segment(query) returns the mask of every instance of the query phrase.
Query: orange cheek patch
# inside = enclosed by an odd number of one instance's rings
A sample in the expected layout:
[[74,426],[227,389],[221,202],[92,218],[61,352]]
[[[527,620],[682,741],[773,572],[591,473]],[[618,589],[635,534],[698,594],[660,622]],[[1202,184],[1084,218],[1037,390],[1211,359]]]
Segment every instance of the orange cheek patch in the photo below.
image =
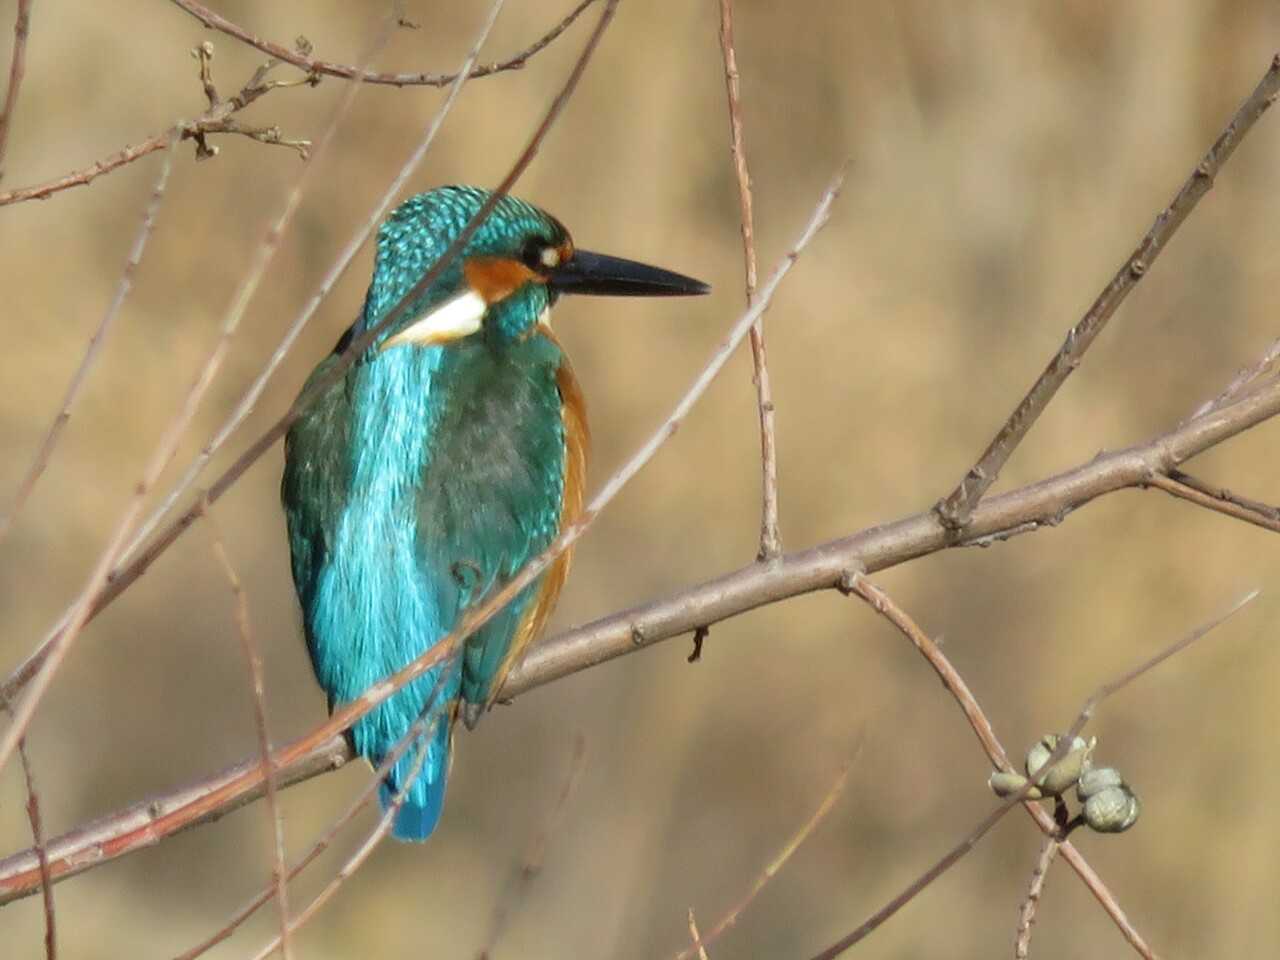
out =
[[488,303],[493,304],[505,299],[529,281],[545,282],[541,276],[518,260],[495,257],[472,257],[464,264],[464,274],[470,287]]

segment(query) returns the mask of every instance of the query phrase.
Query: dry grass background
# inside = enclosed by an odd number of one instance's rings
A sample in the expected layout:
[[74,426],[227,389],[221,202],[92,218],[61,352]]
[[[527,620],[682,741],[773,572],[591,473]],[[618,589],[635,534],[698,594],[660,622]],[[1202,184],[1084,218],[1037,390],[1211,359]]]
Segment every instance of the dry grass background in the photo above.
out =
[[[950,488],[1254,83],[1280,42],[1280,9],[1266,0],[1159,0],[1057,4],[738,0],[737,39],[763,271],[786,249],[840,158],[854,159],[834,220],[786,284],[767,322],[778,417],[783,542],[790,550],[923,508]],[[798,599],[715,627],[699,665],[681,640],[533,692],[461,738],[443,827],[426,847],[386,846],[297,942],[299,957],[475,956],[503,887],[561,790],[576,732],[586,736],[586,770],[539,880],[500,943],[495,957],[664,957],[685,945],[688,905],[708,928],[811,811],[861,739],[849,793],[711,956],[804,957],[853,926],[951,845],[990,807],[985,761],[955,708],[918,656],[862,605],[830,594]],[[1256,585],[1265,595],[1221,632],[1105,705],[1093,731],[1147,802],[1142,822],[1127,836],[1078,838],[1140,930],[1167,957],[1268,955],[1280,937],[1275,815],[1280,555],[1271,534],[1151,493],[1125,492],[1086,507],[1061,527],[991,548],[938,555],[883,575],[883,582],[946,647],[1012,750],[1067,722],[1089,690]],[[577,97],[517,192],[558,214],[583,245],[668,265],[712,281],[716,294],[699,302],[564,302],[556,316],[592,405],[598,482],[655,424],[741,306],[741,261],[714,2],[625,2]],[[135,292],[47,475],[0,554],[0,668],[17,662],[78,589],[164,424],[211,344],[233,288],[298,161],[287,151],[224,137],[219,158],[196,166],[184,146]],[[85,634],[38,715],[29,739],[51,833],[254,753],[253,719],[229,593],[203,531],[193,531]],[[1027,481],[1165,429],[1218,389],[1277,335],[1280,117],[1258,128],[1005,471],[1003,486]],[[210,37],[223,92],[235,90],[261,58],[156,0],[36,1],[25,86],[7,160],[6,187],[38,181],[82,165],[204,108],[188,48]],[[577,623],[748,562],[756,550],[759,448],[745,351],[688,424],[583,543],[557,623]],[[85,188],[0,211],[0,487],[9,498],[113,289],[159,160],[152,157]],[[167,956],[209,932],[266,879],[269,845],[264,807],[257,805],[55,889],[62,946],[67,957]],[[221,421],[437,106],[439,90],[366,89],[305,203],[184,453],[190,456]],[[319,721],[324,709],[300,640],[277,494],[278,448],[216,508],[266,652],[272,734],[278,742]],[[1006,956],[1039,838],[1018,815],[860,948],[866,957]],[[582,24],[522,71],[470,84],[415,185],[498,181],[586,37]],[[326,58],[354,61],[382,4],[219,1],[219,11],[283,43],[302,31]],[[1050,876],[1033,956],[1125,956],[1124,941],[1061,863]],[[488,4],[415,4],[379,67],[448,70],[460,60]],[[359,307],[371,260],[366,250],[264,398],[245,438],[277,416]],[[1269,423],[1194,464],[1210,479],[1275,501],[1280,424]],[[283,795],[290,849],[301,850],[367,776],[358,764]],[[331,81],[270,95],[245,117],[317,137],[341,87]],[[523,47],[566,6],[511,0],[483,59]],[[5,956],[37,954],[43,917],[38,897],[0,909]],[[0,847],[29,844],[19,769],[0,776]],[[214,957],[241,956],[275,926],[270,909]]]

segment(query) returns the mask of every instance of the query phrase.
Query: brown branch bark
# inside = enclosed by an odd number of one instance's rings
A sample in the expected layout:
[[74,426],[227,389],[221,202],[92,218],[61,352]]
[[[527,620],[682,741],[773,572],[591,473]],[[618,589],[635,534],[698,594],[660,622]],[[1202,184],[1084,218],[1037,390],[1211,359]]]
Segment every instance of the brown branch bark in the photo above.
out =
[[[959,673],[936,642],[917,625],[914,620],[883,591],[862,576],[854,574],[847,579],[840,589],[856,594],[898,629],[927,660],[947,690],[957,702],[994,768],[998,770],[1014,772],[1007,755],[984,711]],[[1074,846],[1058,836],[1060,828],[1053,817],[1034,800],[1023,800],[1023,807],[1048,840],[1063,850],[1064,855],[1079,877],[1134,949],[1147,960],[1154,960],[1153,952],[1131,922],[1108,887]]]
[[111,302],[90,339],[77,369],[69,382],[56,414],[19,485],[10,509],[0,519],[0,543],[4,540],[18,514],[43,474],[65,427],[70,419],[72,409],[92,370],[119,313],[133,286],[133,279],[152,232],[172,168],[172,147],[178,139],[174,134],[164,146],[167,150],[145,211],[141,225],[123,269]]
[[18,746],[27,794],[26,810],[31,828],[33,847],[37,861],[41,886],[45,924],[45,944],[46,960],[56,960],[57,950],[56,917],[51,876],[41,817],[39,796],[36,788],[34,773],[24,737]]
[[267,77],[276,64],[268,63],[258,68],[249,81],[234,96],[224,99],[217,96],[209,74],[209,62],[212,57],[212,45],[206,42],[192,51],[200,62],[200,75],[210,106],[193,121],[182,121],[138,144],[129,146],[80,170],[76,170],[44,183],[0,192],[0,206],[36,199],[46,199],[54,194],[73,187],[87,185],[97,178],[180,141],[191,140],[195,142],[197,160],[215,156],[217,148],[207,142],[210,135],[237,134],[268,144],[284,146],[297,150],[305,160],[310,146],[309,141],[284,139],[277,127],[250,127],[241,123],[235,115],[271,90],[310,81],[273,81]]
[[[740,222],[744,256],[745,292],[748,308],[753,303],[757,285],[757,262],[754,235],[753,198],[744,141],[740,87],[733,31],[733,0],[720,0],[720,43],[724,65],[730,127],[730,144],[740,204]],[[779,521],[775,412],[764,337],[762,317],[751,330],[750,338],[761,441],[762,506],[759,560],[771,560],[781,552]]]
[[[171,0],[175,5],[195,18],[205,26],[235,38],[277,59],[316,75],[325,75],[380,85],[445,87],[454,82],[459,74],[405,73],[383,73],[311,57],[308,52],[292,49],[257,36],[194,0]],[[472,67],[466,74],[467,78],[474,79],[523,68],[527,62],[557,39],[595,0],[582,0],[563,19],[532,44],[506,60]]]
[[1242,497],[1222,488],[1216,488],[1181,471],[1172,471],[1169,476],[1158,475],[1152,476],[1150,485],[1171,495],[1205,508],[1243,521],[1273,532],[1280,532],[1280,512],[1277,508]]
[[1044,884],[1050,867],[1059,852],[1061,845],[1054,837],[1046,837],[1034,867],[1026,896],[1019,911],[1019,919],[1016,931],[1014,960],[1028,960],[1030,953],[1030,945],[1032,930],[1042,896]]
[[1129,293],[1146,274],[1179,227],[1212,186],[1215,177],[1257,121],[1273,103],[1280,88],[1280,54],[1276,55],[1253,93],[1245,101],[1168,206],[1161,212],[1143,239],[1066,338],[1062,346],[978,459],[953,491],[934,507],[938,516],[950,530],[958,532],[968,525],[975,507],[999,475],[1000,470],[1071,373]]
[[289,928],[290,920],[283,822],[279,812],[277,776],[271,761],[271,741],[267,715],[264,670],[260,648],[252,632],[247,594],[223,541],[220,528],[212,512],[206,511],[206,523],[211,535],[211,545],[215,558],[227,581],[234,602],[234,618],[247,666],[254,708],[254,717],[261,774],[272,842],[269,853],[272,864],[271,877],[281,934],[281,953],[284,960],[291,960],[293,954]]
[[33,0],[18,0],[17,10],[14,27],[14,37],[8,82],[4,104],[0,112],[0,178],[3,178],[3,166],[13,117],[21,86],[25,76],[26,50],[30,29],[30,12]]

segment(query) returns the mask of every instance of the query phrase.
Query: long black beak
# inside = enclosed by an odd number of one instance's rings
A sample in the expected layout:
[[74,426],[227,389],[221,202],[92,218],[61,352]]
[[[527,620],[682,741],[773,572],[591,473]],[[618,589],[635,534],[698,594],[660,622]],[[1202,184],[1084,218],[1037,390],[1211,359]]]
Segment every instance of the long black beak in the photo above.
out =
[[577,250],[571,259],[549,273],[547,281],[552,290],[560,293],[617,296],[681,296],[707,294],[711,289],[706,283],[677,273],[629,260],[581,250]]

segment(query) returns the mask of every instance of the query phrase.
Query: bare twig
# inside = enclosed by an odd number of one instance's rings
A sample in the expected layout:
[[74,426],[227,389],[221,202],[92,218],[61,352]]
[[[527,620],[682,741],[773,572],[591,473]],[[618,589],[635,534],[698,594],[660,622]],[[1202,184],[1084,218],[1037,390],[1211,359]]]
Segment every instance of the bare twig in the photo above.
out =
[[[194,17],[205,26],[233,37],[277,59],[314,74],[359,80],[364,83],[403,86],[419,85],[444,87],[454,83],[459,74],[403,73],[384,73],[372,72],[362,67],[339,64],[311,57],[307,52],[289,48],[258,37],[194,0],[171,0],[174,4]],[[469,67],[464,73],[470,80],[506,71],[521,69],[533,57],[557,39],[595,0],[581,0],[568,15],[534,43],[506,60],[485,65]]]
[[293,934],[313,918],[367,859],[391,830],[395,820],[427,757],[428,745],[434,724],[429,724],[428,729],[420,742],[414,762],[403,784],[383,813],[378,823],[358,849],[343,865],[331,881],[297,916],[288,926],[287,931],[276,937],[254,956],[252,960],[264,960],[282,946],[285,934]]
[[[850,765],[846,765],[841,770],[817,809],[757,877],[744,897],[729,910],[706,935],[695,935],[693,945],[677,954],[676,960],[689,960],[698,955],[703,955],[705,948],[713,943],[737,922],[741,915],[829,813],[842,794],[848,782]],[[692,908],[690,908],[690,922],[692,926]]]
[[688,912],[688,925],[693,944],[696,949],[698,960],[709,960],[709,956],[707,952],[697,925],[693,907],[689,907]]
[[341,252],[333,265],[225,423],[203,448],[179,481],[139,528],[125,552],[123,562],[127,562],[147,540],[176,503],[193,485],[209,462],[252,411],[267,384],[307,325],[378,225],[409,179],[421,164],[461,92],[506,0],[496,0],[446,95],[419,142],[368,217]]
[[1280,532],[1280,512],[1274,507],[1244,498],[1223,489],[1213,487],[1180,471],[1173,471],[1171,475],[1153,474],[1149,481],[1149,485],[1199,506],[1243,521],[1273,532]]
[[267,63],[257,69],[249,81],[234,96],[224,99],[216,95],[209,72],[209,64],[213,54],[212,45],[206,42],[192,51],[200,64],[200,74],[206,97],[210,102],[208,109],[193,121],[178,121],[167,130],[153,135],[140,143],[128,146],[84,168],[76,170],[49,181],[0,193],[0,206],[36,199],[44,199],[69,188],[87,185],[100,176],[109,173],[152,153],[167,149],[179,141],[191,140],[195,143],[197,160],[213,157],[218,148],[208,143],[211,135],[238,134],[264,143],[289,147],[306,159],[310,148],[310,141],[285,139],[277,127],[253,127],[242,124],[235,115],[273,89],[309,82],[307,78],[297,81],[276,81],[268,79],[268,74],[277,64]]
[[32,0],[18,0],[14,29],[14,40],[7,89],[3,108],[0,112],[0,178],[3,178],[3,167],[13,116],[22,82],[25,76],[26,48],[29,36]]
[[[48,658],[34,677],[22,700],[15,705],[13,722],[0,739],[0,770],[8,762],[16,739],[24,733],[54,674],[91,615],[91,610],[127,544],[127,539],[148,495],[177,450],[200,405],[229,352],[231,342],[259,284],[297,210],[314,165],[308,155],[277,217],[268,225],[256,249],[248,273],[238,289],[224,319],[218,339],[182,403],[154,449],[106,547],[50,649]],[[352,105],[360,85],[351,85],[345,90],[319,142],[315,156],[324,152],[333,140],[338,127]],[[220,101],[208,72],[212,46],[206,43],[197,51],[201,66],[201,76],[213,111],[223,110],[230,101]],[[395,29],[395,17],[388,17],[371,45],[366,59],[371,60],[386,43]],[[274,64],[260,66],[246,89],[266,91],[272,83],[265,78]],[[206,494],[198,506],[203,515],[211,501]]]
[[526,898],[535,880],[542,870],[550,840],[554,837],[561,823],[570,798],[576,788],[585,767],[585,739],[580,733],[575,735],[569,770],[553,808],[546,821],[531,841],[516,874],[510,879],[497,899],[485,945],[478,953],[478,960],[488,960],[492,955],[507,926],[511,914],[522,899]]
[[[757,284],[757,262],[754,238],[753,200],[744,142],[739,77],[733,35],[733,0],[720,0],[720,44],[724,63],[730,125],[731,147],[740,202],[740,220],[744,254],[746,300],[749,307],[753,303]],[[775,411],[768,368],[762,318],[751,331],[750,338],[761,438],[762,490],[762,514],[759,560],[773,560],[780,552],[777,464],[775,426]]]
[[1214,398],[1201,404],[1188,419],[1192,419],[1219,408],[1235,398],[1246,388],[1263,376],[1280,358],[1280,338],[1276,338],[1257,362],[1241,369],[1229,384]]
[[278,803],[276,777],[271,761],[271,745],[266,708],[265,685],[261,652],[251,629],[247,595],[227,551],[218,525],[212,512],[206,511],[205,519],[211,535],[213,553],[228,582],[234,601],[234,617],[247,663],[254,704],[254,715],[271,837],[272,879],[281,932],[282,954],[287,960],[293,955],[289,935],[289,910],[286,880],[285,839]]
[[[606,506],[673,435],[739,345],[758,316],[767,309],[780,284],[802,252],[828,218],[842,179],[838,175],[821,197],[797,244],[779,265],[763,289],[755,306],[742,314],[666,420],[632,458],[622,466],[588,504],[578,521],[566,528],[545,551],[525,564],[511,580],[469,610],[455,629],[444,636],[432,648],[394,674],[374,684],[359,697],[334,711],[329,720],[273,754],[273,764],[287,777],[286,769],[325,743],[404,686],[453,655],[456,645],[484,624],[545,571],[546,567],[580,538]],[[214,789],[204,791],[184,806],[146,824],[149,840],[177,831],[236,802],[261,782],[261,770],[250,767],[220,782]],[[0,902],[27,893],[32,878],[20,868],[21,856],[0,864]],[[128,852],[137,847],[138,837],[133,830],[106,843],[98,842],[98,848]],[[79,864],[59,860],[54,866],[54,878],[79,871]],[[614,9],[607,5],[606,16]]]
[[[340,831],[373,797],[383,780],[415,740],[432,722],[426,716],[419,718],[384,757],[365,786],[355,797],[344,812],[334,820],[309,850],[287,873],[287,881],[291,882],[329,847]],[[227,938],[273,896],[274,883],[269,883],[259,894],[238,911],[220,928],[199,944],[177,956],[174,960],[194,960]],[[433,685],[431,697],[436,692]],[[348,749],[348,759],[353,758]],[[343,747],[348,746],[343,739]]]
[[[937,643],[922,630],[904,609],[897,605],[887,593],[861,575],[851,572],[840,586],[843,591],[856,594],[900,631],[926,659],[937,674],[945,689],[954,696],[995,770],[1012,771],[1013,767],[987,716],[961,676]],[[1151,960],[1152,951],[1129,920],[1113,894],[1080,853],[1068,841],[1058,843],[1072,867],[1128,941],[1142,956]],[[1023,807],[1046,837],[1058,839],[1059,826],[1054,819],[1039,803],[1026,798]]]
[[[142,800],[125,809],[86,824],[46,843],[49,873],[53,884],[121,856],[154,846],[158,839],[200,824],[212,822],[263,796],[260,759],[255,756],[225,771],[165,795]],[[344,738],[334,736],[283,763],[276,759],[277,785],[281,789],[309,779],[322,772],[338,769],[352,758]],[[36,853],[30,849],[0,860],[0,905],[34,893],[41,888],[41,874]],[[264,902],[272,896],[269,889]]]
[[132,289],[134,276],[154,226],[172,168],[172,147],[177,141],[177,134],[172,134],[164,158],[145,210],[142,222],[127,259],[111,302],[89,341],[79,366],[69,382],[56,414],[35,456],[24,475],[9,511],[0,518],[0,543],[5,538],[18,514],[46,468],[63,430],[71,416],[71,410],[95,363],[118,314]]
[[1280,54],[1276,55],[1253,93],[1245,101],[1168,206],[1161,212],[1144,238],[1081,319],[1068,333],[1065,342],[976,462],[953,491],[934,507],[939,517],[948,528],[957,532],[968,525],[974,508],[998,476],[1006,462],[1128,294],[1146,274],[1179,227],[1212,186],[1214,178],[1280,91]]
[[50,870],[42,825],[39,800],[32,767],[24,736],[18,746],[27,794],[26,810],[32,833],[33,847],[38,863],[45,921],[45,950],[47,960],[56,960],[57,950],[56,919]]
[[1028,960],[1032,931],[1048,871],[1061,846],[1058,840],[1052,837],[1046,837],[1043,843],[1033,871],[1026,896],[1020,909],[1015,942],[1015,960]]

